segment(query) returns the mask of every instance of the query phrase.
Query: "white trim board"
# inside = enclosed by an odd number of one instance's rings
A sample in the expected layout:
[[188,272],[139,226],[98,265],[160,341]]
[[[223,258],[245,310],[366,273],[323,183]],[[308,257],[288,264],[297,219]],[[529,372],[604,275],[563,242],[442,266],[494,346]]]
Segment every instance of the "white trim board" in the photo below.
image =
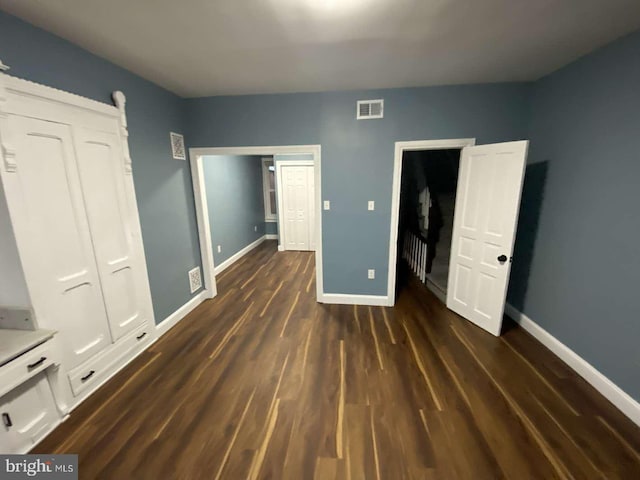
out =
[[568,365],[636,424],[640,426],[640,403],[634,399],[584,359],[519,310],[507,303],[505,307],[505,313]]
[[279,239],[279,235],[277,234],[265,234],[265,239],[268,240],[277,240]]
[[245,255],[257,247],[267,239],[267,235],[264,235],[255,241],[240,250],[223,262],[221,262],[218,266],[214,268],[214,274],[217,275],[221,273],[226,269]]
[[202,290],[181,307],[161,322],[155,326],[158,336],[158,338],[166,333],[170,329],[178,323],[205,300],[209,298],[209,292],[206,290]]
[[395,142],[392,197],[389,251],[388,280],[387,296],[389,300],[389,305],[395,305],[396,283],[397,243],[398,239],[399,217],[403,155],[405,151],[439,150],[444,149],[462,148],[475,145],[475,138],[463,138],[461,139],[427,140],[413,141],[405,141]]
[[316,263],[316,293],[318,300],[323,294],[322,250],[322,210],[321,167],[321,145],[291,145],[287,146],[226,147],[214,147],[190,148],[189,153],[194,193],[198,229],[205,287],[211,291],[210,298],[216,295],[215,269],[206,200],[202,156],[239,155],[268,156],[287,154],[312,154],[314,163],[314,175],[316,202],[316,249],[315,253]]
[[318,297],[318,301],[321,303],[330,304],[354,305],[371,306],[392,306],[388,296],[362,295],[334,294],[324,294]]

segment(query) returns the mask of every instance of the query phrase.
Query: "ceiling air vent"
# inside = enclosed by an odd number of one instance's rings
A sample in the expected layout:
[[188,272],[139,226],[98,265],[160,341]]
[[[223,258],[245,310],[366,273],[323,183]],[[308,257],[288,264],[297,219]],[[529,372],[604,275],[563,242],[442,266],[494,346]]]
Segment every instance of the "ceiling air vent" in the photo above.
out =
[[378,119],[383,118],[384,104],[384,99],[378,99],[376,100],[363,100],[357,102],[357,119]]

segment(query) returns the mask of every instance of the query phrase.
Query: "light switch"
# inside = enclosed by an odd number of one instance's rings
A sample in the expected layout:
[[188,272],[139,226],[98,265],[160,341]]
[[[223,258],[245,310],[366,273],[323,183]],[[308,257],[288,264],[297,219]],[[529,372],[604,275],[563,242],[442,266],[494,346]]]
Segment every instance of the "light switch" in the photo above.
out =
[[375,202],[373,201],[368,201],[368,210],[371,211],[375,210]]
[[324,206],[324,210],[330,210],[330,201],[328,200],[326,200],[323,202]]
[[221,251],[221,245],[218,245],[217,248],[217,253],[220,253]]

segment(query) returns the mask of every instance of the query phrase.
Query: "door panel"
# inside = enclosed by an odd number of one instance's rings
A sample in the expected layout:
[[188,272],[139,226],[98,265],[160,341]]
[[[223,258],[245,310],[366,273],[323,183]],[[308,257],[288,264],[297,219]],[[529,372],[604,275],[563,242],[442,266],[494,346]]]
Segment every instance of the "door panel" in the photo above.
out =
[[309,170],[313,171],[313,166],[283,166],[281,168],[283,180],[283,201],[285,217],[285,239],[284,246],[286,250],[308,250],[312,249],[311,239],[313,234],[313,217],[310,213],[312,209],[310,202],[310,189],[313,193],[313,184],[309,185]]
[[[59,417],[51,389],[44,373],[43,372],[17,387],[0,400],[0,411],[3,415],[2,429],[12,450],[5,450],[1,453],[12,452],[26,452],[47,433],[59,421]],[[6,426],[9,421],[12,426]]]
[[[528,140],[463,148],[461,157],[455,212],[447,297],[447,307],[495,335],[500,333],[510,270],[510,261],[513,247],[528,145]],[[508,259],[503,262],[498,259],[502,254]]]
[[144,316],[140,310],[139,293],[137,287],[136,276],[139,272],[132,244],[132,235],[130,225],[131,215],[127,208],[124,180],[124,171],[122,151],[117,135],[80,128],[76,132],[79,171],[88,217],[113,341],[117,340],[141,323]]
[[69,369],[88,359],[111,343],[90,235],[80,189],[70,128],[66,125],[10,115],[9,126],[15,138],[17,170],[15,174],[20,194],[19,204],[11,206],[16,228],[16,235],[35,313],[41,326],[55,329],[61,332],[60,338],[65,344],[65,362]]

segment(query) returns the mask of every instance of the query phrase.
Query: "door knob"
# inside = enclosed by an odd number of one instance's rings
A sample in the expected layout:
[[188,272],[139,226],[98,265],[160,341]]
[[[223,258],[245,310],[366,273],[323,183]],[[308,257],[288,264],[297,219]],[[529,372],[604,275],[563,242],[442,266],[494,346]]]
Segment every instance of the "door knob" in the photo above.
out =
[[498,256],[497,259],[500,263],[505,263],[507,260],[507,256],[503,254],[503,255]]

